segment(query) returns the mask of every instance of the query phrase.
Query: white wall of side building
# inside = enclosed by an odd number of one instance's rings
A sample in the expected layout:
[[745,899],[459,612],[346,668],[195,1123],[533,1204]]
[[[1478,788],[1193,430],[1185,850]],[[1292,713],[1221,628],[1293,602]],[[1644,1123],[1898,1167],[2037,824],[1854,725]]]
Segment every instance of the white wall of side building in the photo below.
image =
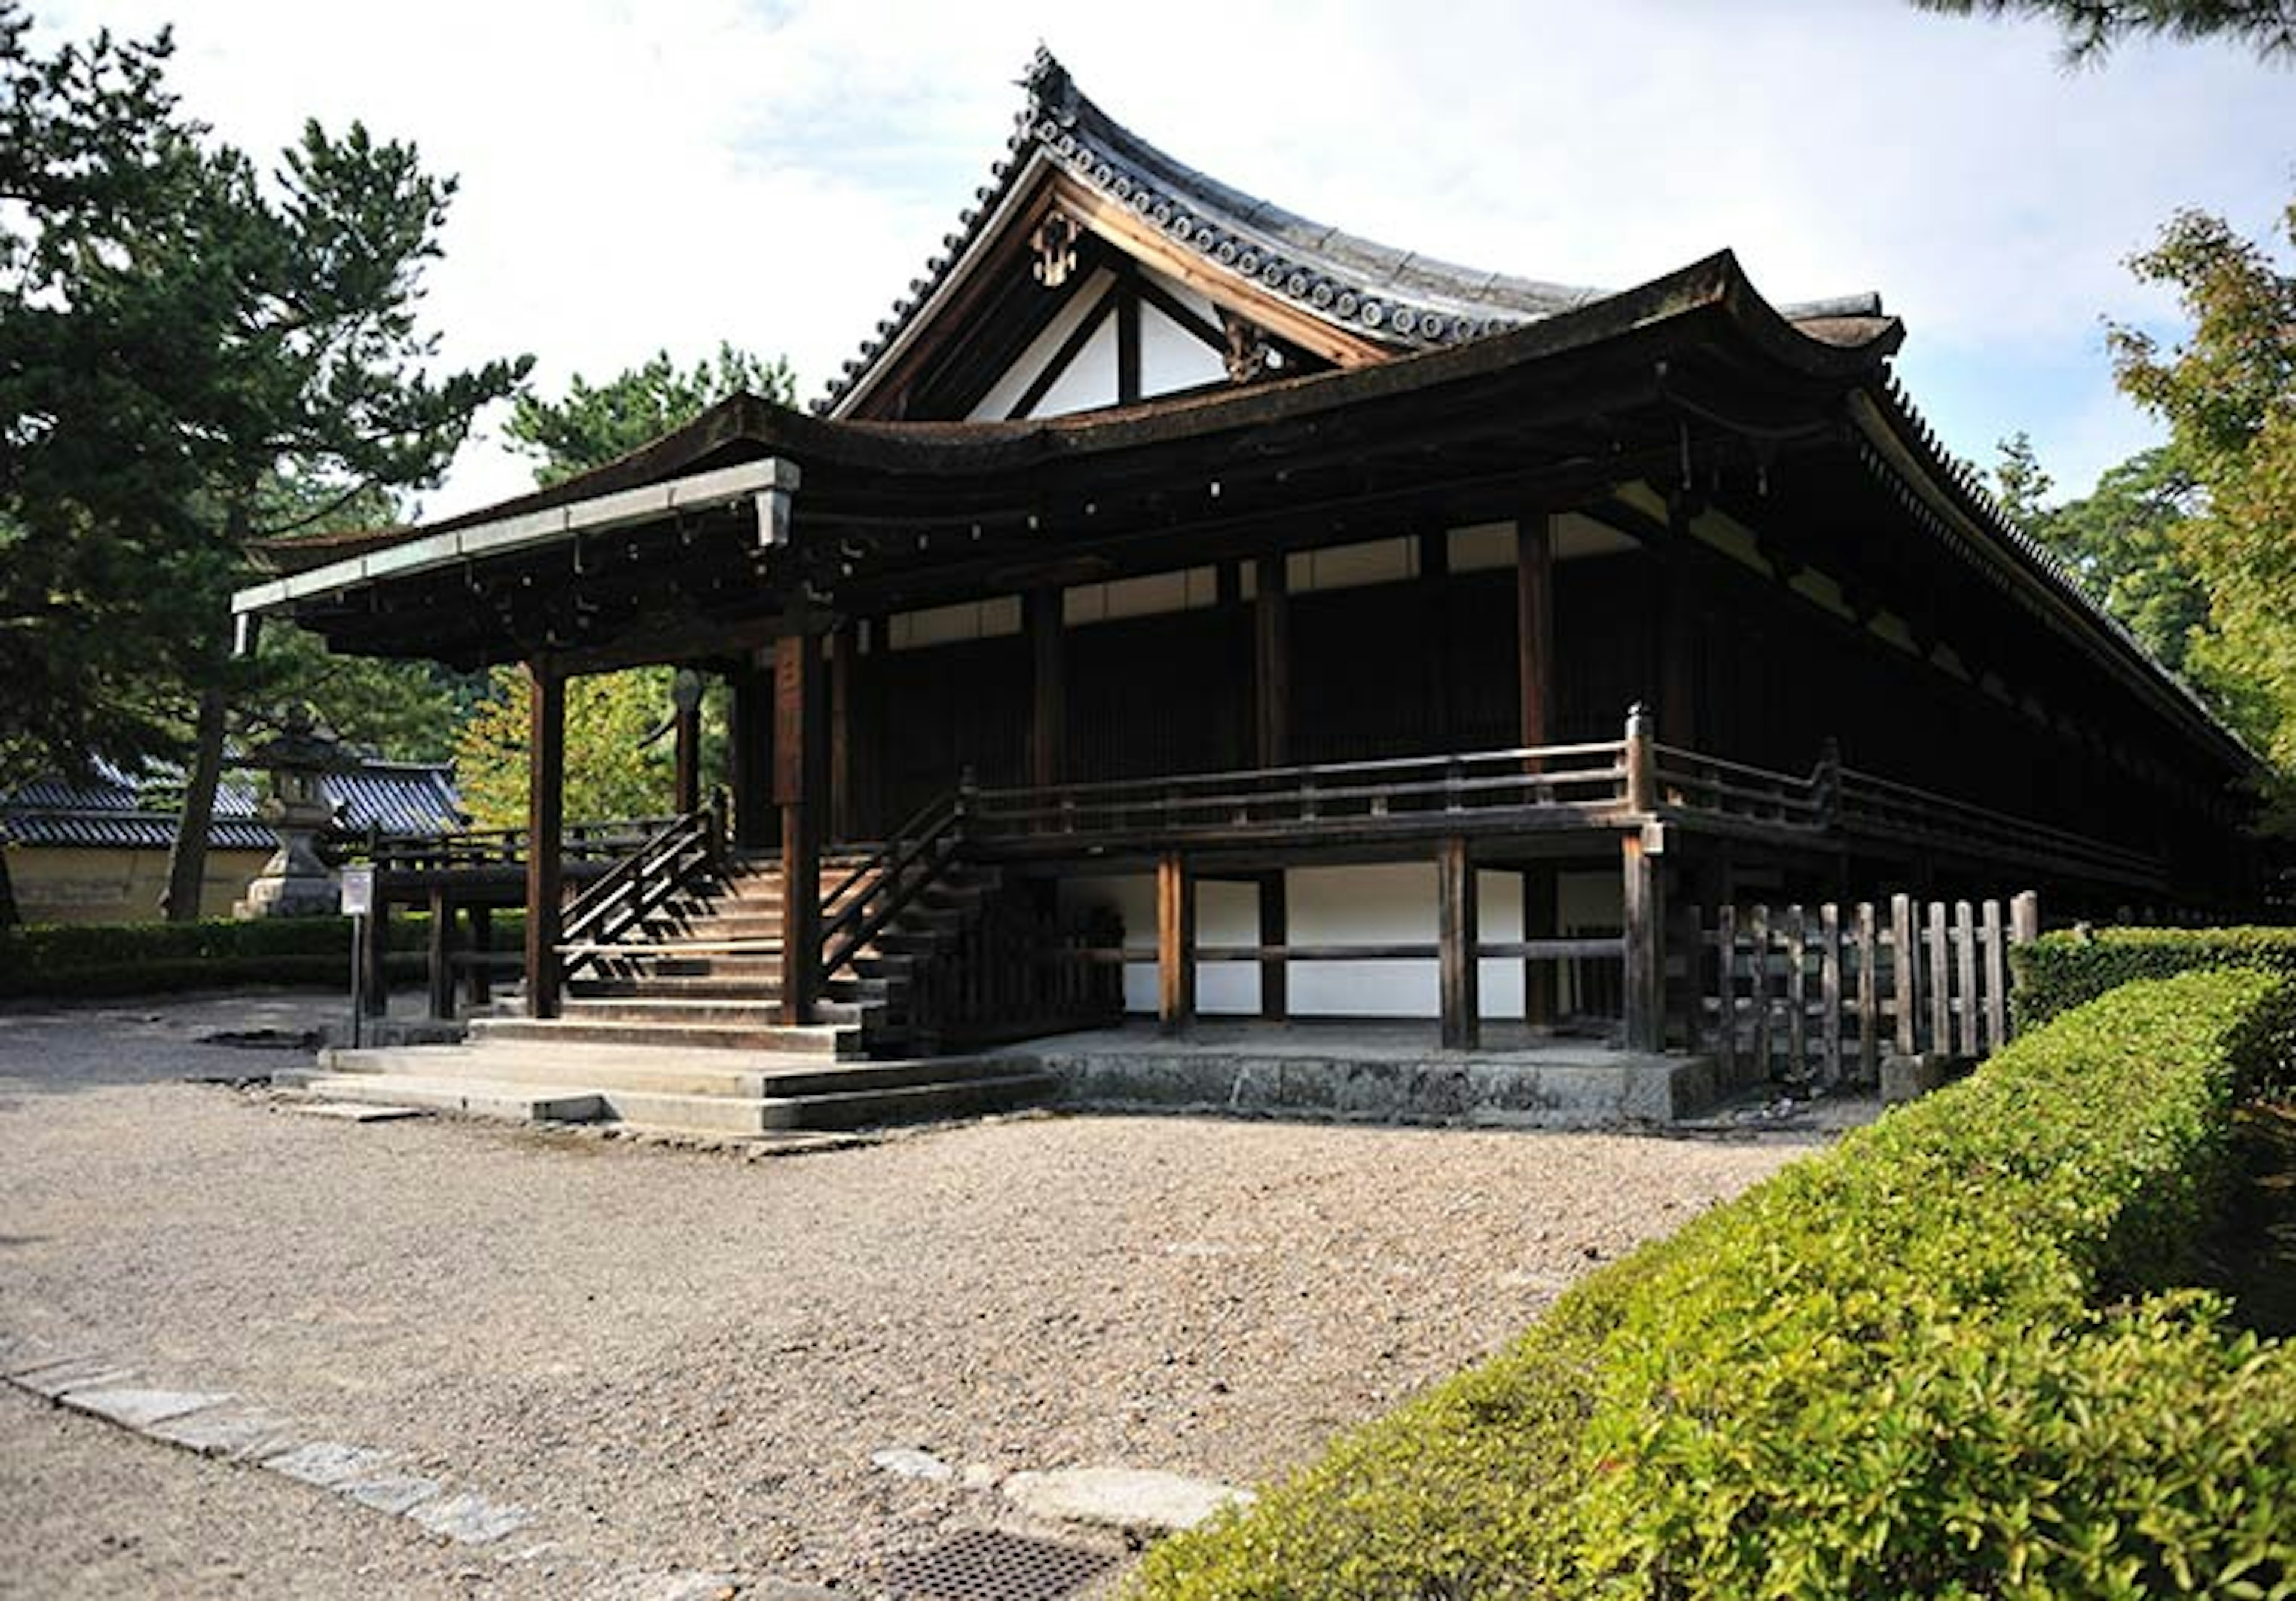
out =
[[[1285,876],[1290,943],[1302,945],[1433,943],[1437,938],[1435,865],[1432,861],[1292,869]],[[1438,964],[1426,960],[1293,963],[1289,973],[1289,1008],[1293,1016],[1433,1018],[1439,1014]],[[1156,937],[1155,882],[1152,874],[1074,878],[1062,883],[1064,909],[1106,908],[1122,919],[1128,947],[1152,949]],[[1199,880],[1197,883],[1197,943],[1201,947],[1247,947],[1258,944],[1257,889],[1250,883]],[[1557,927],[1562,934],[1616,932],[1620,915],[1620,882],[1616,872],[1569,871],[1557,874]],[[1259,1006],[1259,974],[1256,963],[1212,963],[1198,967],[1198,1012],[1204,1015],[1256,1015]],[[1521,939],[1521,874],[1511,868],[1477,875],[1481,939],[1494,943]],[[1486,958],[1481,965],[1481,1011],[1488,1018],[1521,1017],[1523,1008],[1522,964],[1511,958]],[[1126,1011],[1153,1015],[1159,1000],[1155,964],[1148,959],[1126,965]]]

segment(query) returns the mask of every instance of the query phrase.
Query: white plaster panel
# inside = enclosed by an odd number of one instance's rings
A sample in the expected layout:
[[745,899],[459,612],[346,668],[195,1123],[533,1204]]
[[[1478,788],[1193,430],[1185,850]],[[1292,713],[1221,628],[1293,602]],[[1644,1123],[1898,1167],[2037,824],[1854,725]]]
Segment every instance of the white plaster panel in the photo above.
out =
[[1508,521],[1455,528],[1447,531],[1447,562],[1449,571],[1455,573],[1513,568],[1516,562],[1515,522]]
[[1116,320],[1112,316],[1101,324],[1062,374],[1028,413],[1029,418],[1044,418],[1112,406],[1119,400]]
[[1416,539],[1398,538],[1294,553],[1287,558],[1287,587],[1293,594],[1365,587],[1404,580],[1417,575],[1418,567]]
[[1019,596],[1002,596],[981,602],[970,602],[891,615],[887,620],[887,647],[894,652],[1016,635],[1021,630],[1021,603]]
[[1140,372],[1143,395],[1150,397],[1197,388],[1226,380],[1224,357],[1152,305],[1142,306]]
[[1095,308],[1113,283],[1113,275],[1103,267],[1093,275],[970,412],[967,420],[1002,420],[1006,418],[1058,350]]
[[[1255,883],[1200,882],[1197,886],[1197,938],[1200,947],[1255,947],[1258,942],[1258,891]],[[1256,1015],[1259,1008],[1259,970],[1257,962],[1222,962],[1199,965],[1197,1002],[1200,1014]],[[1150,1005],[1154,1006],[1153,970],[1150,970]]]

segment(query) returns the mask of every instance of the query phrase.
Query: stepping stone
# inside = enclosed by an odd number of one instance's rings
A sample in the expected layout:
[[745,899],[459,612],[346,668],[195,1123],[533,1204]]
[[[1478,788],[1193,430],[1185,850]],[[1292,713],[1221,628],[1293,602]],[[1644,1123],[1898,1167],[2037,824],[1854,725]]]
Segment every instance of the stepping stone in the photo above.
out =
[[406,1474],[382,1474],[340,1482],[332,1487],[338,1492],[365,1506],[396,1515],[407,1514],[414,1507],[437,1497],[443,1487],[439,1481]]
[[427,1116],[422,1109],[412,1106],[347,1103],[290,1103],[290,1109],[302,1114],[361,1123],[369,1123]]
[[390,1460],[390,1453],[333,1441],[316,1441],[262,1460],[261,1466],[291,1479],[323,1488],[334,1488],[357,1479],[373,1475]]
[[133,1429],[147,1431],[155,1424],[211,1408],[234,1398],[226,1393],[183,1392],[159,1389],[121,1388],[76,1388],[63,1394],[63,1404]]
[[14,1382],[22,1387],[53,1400],[74,1390],[123,1385],[137,1376],[134,1369],[108,1365],[96,1359],[73,1359],[13,1375]]
[[426,1502],[409,1510],[406,1515],[427,1530],[464,1545],[482,1545],[496,1540],[532,1523],[532,1514],[517,1506],[494,1502],[475,1493],[463,1492]]
[[1250,1491],[1215,1482],[1152,1470],[1099,1467],[1018,1473],[1004,1482],[1004,1494],[1025,1513],[1053,1521],[1091,1524],[1128,1531],[1171,1531],[1193,1528],[1228,1505],[1249,1505],[1255,1498]]
[[152,1436],[208,1456],[235,1457],[276,1454],[291,1443],[295,1427],[291,1421],[258,1410],[203,1411],[160,1421],[146,1430]]
[[955,1470],[930,1452],[916,1449],[902,1447],[882,1449],[873,1453],[870,1459],[874,1467],[903,1478],[937,1482],[947,1481],[955,1477]]

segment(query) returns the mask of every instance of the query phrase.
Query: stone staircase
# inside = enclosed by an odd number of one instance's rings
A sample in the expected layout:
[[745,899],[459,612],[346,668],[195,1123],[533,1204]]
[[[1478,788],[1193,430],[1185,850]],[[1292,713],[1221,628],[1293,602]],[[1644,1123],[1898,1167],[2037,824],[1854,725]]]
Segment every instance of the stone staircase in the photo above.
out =
[[[826,981],[816,1023],[795,1027],[779,1022],[783,882],[778,860],[734,859],[725,871],[659,906],[609,948],[586,953],[573,968],[558,1018],[474,1017],[463,1045],[323,1051],[318,1067],[275,1074],[275,1081],[340,1099],[415,1106],[523,1121],[612,1121],[651,1129],[737,1136],[830,1129],[1001,1110],[1046,1097],[1058,1083],[1054,1075],[989,1058],[931,1058],[935,1041],[910,1013],[912,979],[964,930],[999,885],[993,871],[952,866]],[[832,893],[860,858],[823,861],[824,892]]]

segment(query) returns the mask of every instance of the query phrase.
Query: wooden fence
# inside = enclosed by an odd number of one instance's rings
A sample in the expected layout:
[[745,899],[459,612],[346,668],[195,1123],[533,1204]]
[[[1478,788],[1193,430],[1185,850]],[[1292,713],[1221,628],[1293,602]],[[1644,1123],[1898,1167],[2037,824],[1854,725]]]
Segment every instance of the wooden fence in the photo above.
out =
[[1999,899],[1920,903],[1902,893],[1882,904],[1767,907],[1693,908],[1695,971],[1688,993],[1697,998],[1700,1045],[1722,1057],[1733,1080],[1751,1056],[1755,1073],[1786,1081],[1874,1083],[1882,1056],[1934,1054],[1975,1059],[1988,1055],[2010,1039],[2008,949],[2039,932],[2038,898],[2026,891],[2004,903]]

